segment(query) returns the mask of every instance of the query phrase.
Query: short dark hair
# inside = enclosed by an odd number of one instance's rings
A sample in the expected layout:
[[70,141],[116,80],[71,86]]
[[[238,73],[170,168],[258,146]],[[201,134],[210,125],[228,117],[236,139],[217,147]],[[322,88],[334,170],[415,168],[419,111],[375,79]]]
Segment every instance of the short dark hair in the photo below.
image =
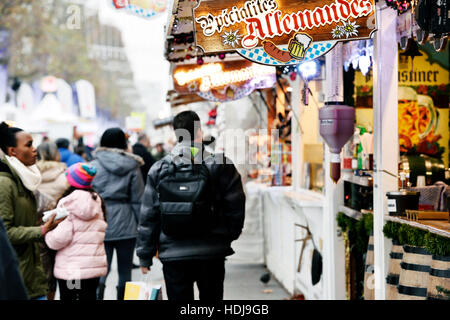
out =
[[58,148],[67,149],[69,148],[70,142],[68,139],[64,138],[58,138],[55,142]]
[[100,147],[113,148],[125,150],[127,149],[127,140],[126,136],[124,132],[121,128],[117,127],[113,128],[110,128],[105,131],[102,136],[100,142]]
[[[189,133],[189,138],[191,142],[195,139],[196,131],[200,124],[200,119],[197,113],[193,111],[185,111],[176,115],[173,120],[173,129],[174,127],[176,137],[178,142],[182,142],[186,137],[187,133]],[[197,126],[195,125],[197,121]]]
[[85,147],[82,145],[78,145],[80,146],[76,146],[74,149],[74,152],[79,155],[81,156],[86,153]]
[[9,127],[9,126],[6,122],[2,122],[0,125],[0,146],[1,150],[6,154],[4,155],[8,155],[8,147],[15,147],[17,146],[17,142],[16,133],[23,131],[22,129],[14,127]]

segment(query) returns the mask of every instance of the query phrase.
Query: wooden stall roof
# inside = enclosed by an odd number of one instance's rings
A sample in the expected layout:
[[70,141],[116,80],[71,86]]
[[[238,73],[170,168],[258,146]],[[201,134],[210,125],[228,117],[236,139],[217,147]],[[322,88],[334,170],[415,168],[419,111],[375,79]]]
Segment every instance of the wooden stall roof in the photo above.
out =
[[193,94],[181,94],[174,90],[170,90],[167,94],[166,101],[170,103],[171,104],[171,108],[174,108],[179,106],[197,102],[202,102],[207,101],[195,93]]
[[[168,61],[177,63],[191,60],[190,63],[195,63],[195,59],[200,56],[205,57],[210,57],[217,56],[221,53],[207,54],[203,54],[202,50],[196,48],[194,41],[194,25],[193,21],[192,10],[197,4],[198,0],[174,0],[168,19],[166,26],[166,49],[165,56]],[[235,57],[240,56],[236,53],[231,53],[227,52],[227,59],[231,56]]]

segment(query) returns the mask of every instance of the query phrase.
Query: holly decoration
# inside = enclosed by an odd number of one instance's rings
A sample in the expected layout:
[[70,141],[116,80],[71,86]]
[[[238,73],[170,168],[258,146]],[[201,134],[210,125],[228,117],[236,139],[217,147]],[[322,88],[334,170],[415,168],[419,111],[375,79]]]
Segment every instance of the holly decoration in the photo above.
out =
[[438,235],[433,233],[404,224],[388,221],[383,228],[384,237],[397,241],[402,245],[423,246],[432,254],[440,256],[450,256],[450,239]]
[[367,251],[368,243],[369,238],[373,230],[373,214],[363,214],[361,219],[359,220],[350,217],[346,215],[342,212],[339,212],[336,218],[338,227],[340,228],[343,233],[347,233],[351,242],[355,244],[355,249],[362,254]]
[[386,0],[386,2],[387,6],[391,7],[399,12],[397,13],[400,14],[405,13],[410,7],[411,9],[411,4],[413,0]]
[[212,109],[210,110],[208,114],[209,118],[208,122],[206,124],[207,126],[211,126],[216,124],[217,110],[217,105]]

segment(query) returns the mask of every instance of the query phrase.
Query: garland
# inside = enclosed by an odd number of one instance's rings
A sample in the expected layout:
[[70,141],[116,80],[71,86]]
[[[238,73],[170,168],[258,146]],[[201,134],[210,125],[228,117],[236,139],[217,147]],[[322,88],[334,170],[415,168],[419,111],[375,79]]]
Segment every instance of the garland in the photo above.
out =
[[395,222],[387,221],[383,229],[384,235],[388,238],[398,242],[402,245],[409,245],[421,247],[425,247],[431,254],[442,256],[450,256],[450,239],[435,234],[427,231],[412,227],[408,225]]
[[391,7],[396,10],[397,10],[399,15],[406,12],[411,6],[411,4],[412,0],[386,0],[386,2],[387,6]]
[[368,243],[368,239],[373,231],[373,214],[363,214],[361,219],[359,220],[349,217],[342,212],[339,212],[336,219],[339,226],[343,233],[348,233],[349,241],[355,243],[356,250],[364,254],[367,250]]

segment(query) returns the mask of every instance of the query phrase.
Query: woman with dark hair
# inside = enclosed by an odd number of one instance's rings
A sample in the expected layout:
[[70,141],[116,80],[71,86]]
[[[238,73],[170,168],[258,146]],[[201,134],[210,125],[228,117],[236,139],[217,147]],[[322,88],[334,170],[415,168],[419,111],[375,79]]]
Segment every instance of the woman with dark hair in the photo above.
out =
[[[141,200],[144,190],[144,184],[140,169],[144,162],[142,158],[126,151],[128,147],[126,135],[120,128],[109,128],[103,134],[100,141],[100,147],[95,150],[94,159],[91,164],[97,168],[97,174],[93,181],[93,187],[105,201],[108,218],[108,225],[105,238],[105,247],[108,263],[108,274],[110,269],[114,250],[116,249],[119,277],[117,288],[117,300],[123,300],[126,282],[131,280],[131,274],[133,263],[133,257],[137,235],[137,230]],[[106,276],[100,279],[98,291],[98,299],[102,301],[105,288]]]
[[36,165],[37,153],[33,145],[33,139],[31,135],[19,128],[10,127],[3,121],[0,125],[0,147],[5,156],[0,162],[0,216],[3,220],[10,241],[17,255],[19,262],[19,269],[29,296],[32,299],[45,300],[48,288],[47,281],[41,263],[38,242],[43,240],[45,234],[56,227],[63,219],[54,221],[54,215],[43,225],[37,225],[37,210],[36,201],[33,193],[38,187],[41,182],[41,175]]

